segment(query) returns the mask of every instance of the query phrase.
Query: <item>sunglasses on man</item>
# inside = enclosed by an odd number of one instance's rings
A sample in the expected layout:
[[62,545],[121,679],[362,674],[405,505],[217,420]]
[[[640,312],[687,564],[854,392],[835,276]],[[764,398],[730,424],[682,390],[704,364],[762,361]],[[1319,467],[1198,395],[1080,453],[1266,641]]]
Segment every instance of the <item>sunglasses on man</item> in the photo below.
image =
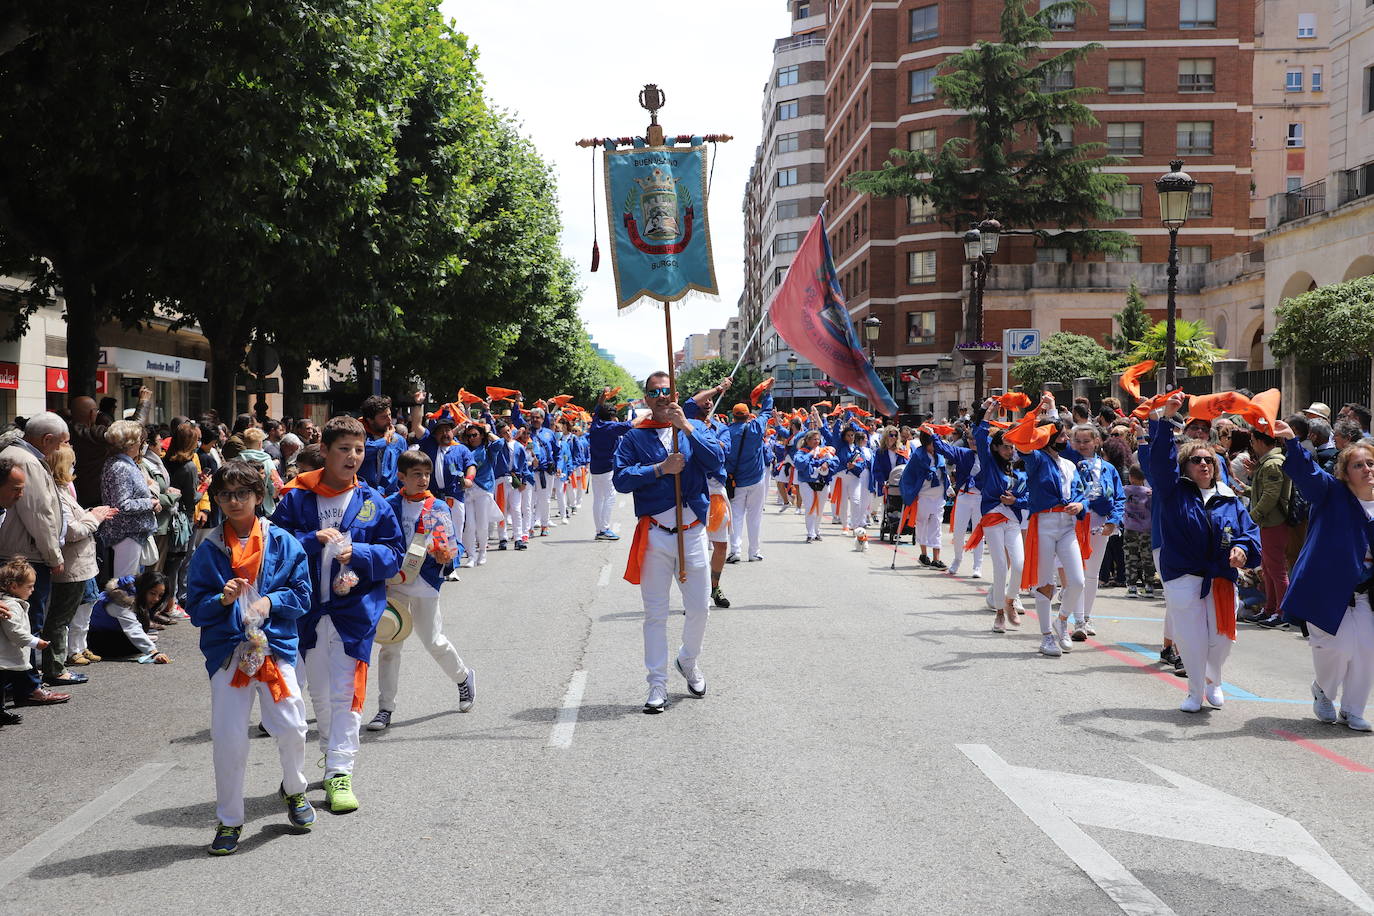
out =
[[649,398],[666,397],[671,395],[672,389],[666,386],[664,387],[647,389],[645,393],[646,397]]

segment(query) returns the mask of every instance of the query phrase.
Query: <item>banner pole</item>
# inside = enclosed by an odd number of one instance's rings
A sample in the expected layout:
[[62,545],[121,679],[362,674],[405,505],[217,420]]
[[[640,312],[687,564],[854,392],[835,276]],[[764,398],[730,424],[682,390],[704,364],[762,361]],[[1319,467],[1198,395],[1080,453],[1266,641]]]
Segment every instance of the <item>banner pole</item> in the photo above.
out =
[[[678,581],[685,584],[687,577],[685,562],[685,543],[683,529],[683,517],[681,483],[681,474],[673,474],[675,498],[675,518],[678,559]],[[671,302],[663,301],[667,350],[667,370],[670,383],[670,397],[675,403],[677,399],[675,370],[673,358],[673,338],[671,324]],[[679,452],[679,430],[675,425],[672,431],[672,446],[671,451],[675,454]]]

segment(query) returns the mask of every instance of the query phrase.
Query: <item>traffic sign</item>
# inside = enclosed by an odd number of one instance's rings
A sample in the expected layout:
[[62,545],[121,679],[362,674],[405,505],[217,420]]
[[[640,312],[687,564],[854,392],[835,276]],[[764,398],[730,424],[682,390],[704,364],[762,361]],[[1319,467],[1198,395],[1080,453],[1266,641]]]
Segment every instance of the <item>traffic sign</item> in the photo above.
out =
[[1004,332],[1004,352],[1009,356],[1036,356],[1041,354],[1041,332],[1037,329],[1009,329]]

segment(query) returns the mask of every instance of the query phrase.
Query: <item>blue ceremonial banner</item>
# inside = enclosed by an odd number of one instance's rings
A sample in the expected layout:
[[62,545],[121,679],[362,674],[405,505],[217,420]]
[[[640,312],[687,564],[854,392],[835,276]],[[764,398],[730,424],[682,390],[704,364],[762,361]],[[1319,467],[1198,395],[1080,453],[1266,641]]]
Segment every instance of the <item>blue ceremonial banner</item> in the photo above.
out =
[[717,296],[705,200],[707,166],[704,146],[679,148],[643,148],[605,151],[605,182],[618,306],[623,309],[646,297],[661,301],[676,301],[694,291]]

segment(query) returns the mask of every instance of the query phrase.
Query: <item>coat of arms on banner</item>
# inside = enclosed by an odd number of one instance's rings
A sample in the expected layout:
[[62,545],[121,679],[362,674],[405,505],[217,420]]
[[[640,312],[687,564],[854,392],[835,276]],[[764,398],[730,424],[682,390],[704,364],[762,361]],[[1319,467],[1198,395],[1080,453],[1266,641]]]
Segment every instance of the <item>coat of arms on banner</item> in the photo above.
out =
[[623,309],[646,297],[660,301],[676,301],[695,291],[707,295],[717,295],[707,218],[705,148],[698,146],[679,148],[642,148],[605,151],[608,220],[613,241],[612,258],[619,307]]

